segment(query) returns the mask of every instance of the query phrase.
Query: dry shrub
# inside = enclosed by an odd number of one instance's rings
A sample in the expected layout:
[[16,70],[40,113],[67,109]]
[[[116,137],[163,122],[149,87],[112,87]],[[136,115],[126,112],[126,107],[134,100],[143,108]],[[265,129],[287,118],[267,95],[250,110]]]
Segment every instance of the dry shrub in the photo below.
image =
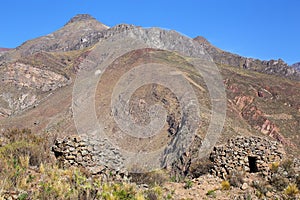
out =
[[268,191],[268,187],[266,186],[268,186],[267,182],[263,181],[253,181],[253,187],[257,189],[257,192],[258,190],[257,196],[261,197],[267,193]]
[[203,175],[210,173],[210,172],[213,167],[213,163],[207,158],[203,158],[203,159],[196,160],[192,162],[190,166],[190,170],[189,174],[190,174],[192,178],[197,178]]
[[225,180],[221,182],[221,189],[224,190],[229,190],[230,189],[230,185],[229,181]]
[[244,182],[244,174],[242,172],[236,171],[232,171],[227,177],[228,180],[230,184],[231,185],[235,187],[241,187],[241,186]]
[[271,167],[269,167],[272,173],[274,173],[278,172],[279,167],[280,163],[278,162],[274,162],[269,166]]
[[295,197],[297,193],[298,195],[299,191],[296,184],[290,184],[285,188],[284,192],[285,194],[291,197]]
[[283,170],[287,172],[287,177],[290,178],[294,178],[296,174],[295,169],[294,171],[293,161],[289,159],[285,160],[280,164],[281,169],[282,167],[283,169]]
[[146,184],[152,186],[158,185],[162,185],[164,183],[169,180],[168,174],[164,171],[163,170],[159,170],[155,171],[146,173],[133,173],[129,175],[132,177],[132,181],[138,184]]
[[6,139],[6,143],[2,144],[0,147],[0,177],[6,180],[5,184],[2,187],[6,189],[15,188],[13,187],[23,186],[26,181],[27,177],[27,171],[30,166],[39,166],[41,163],[49,161],[50,152],[50,145],[47,137],[38,136],[34,134],[28,129],[18,130],[19,129],[14,129],[5,132],[2,136]]
[[162,199],[163,192],[161,187],[160,186],[156,186],[150,189],[145,192],[145,196],[147,200],[158,200]]
[[13,129],[5,132],[3,135],[10,142],[0,147],[0,157],[5,160],[8,159],[8,160],[13,159],[18,160],[27,157],[29,157],[29,165],[34,166],[39,166],[43,162],[48,162],[50,155],[50,147],[52,144],[52,140],[50,139],[50,135],[45,135],[39,136],[33,133],[32,133],[30,129],[23,129],[21,130],[17,129]]
[[288,186],[289,182],[289,180],[281,175],[279,174],[276,174],[272,175],[272,176],[269,182],[270,182],[270,184],[278,190],[281,191]]

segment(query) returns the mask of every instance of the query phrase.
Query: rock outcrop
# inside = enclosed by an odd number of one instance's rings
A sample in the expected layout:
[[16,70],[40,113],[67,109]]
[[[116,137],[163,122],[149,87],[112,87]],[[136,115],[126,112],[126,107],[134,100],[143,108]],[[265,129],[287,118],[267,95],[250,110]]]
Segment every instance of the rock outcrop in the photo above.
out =
[[291,67],[295,68],[296,70],[300,71],[300,62],[293,64]]
[[96,20],[95,18],[88,14],[77,14],[77,15],[70,19],[65,25],[66,26],[70,24],[82,21],[86,21],[89,22],[91,20]]
[[54,91],[59,88],[69,85],[71,82],[71,78],[64,74],[58,73],[54,71],[37,67],[31,65],[18,62],[16,62],[4,66],[0,68],[0,79],[1,83],[0,94],[0,117],[6,117],[23,111],[37,104],[44,98],[51,94]]

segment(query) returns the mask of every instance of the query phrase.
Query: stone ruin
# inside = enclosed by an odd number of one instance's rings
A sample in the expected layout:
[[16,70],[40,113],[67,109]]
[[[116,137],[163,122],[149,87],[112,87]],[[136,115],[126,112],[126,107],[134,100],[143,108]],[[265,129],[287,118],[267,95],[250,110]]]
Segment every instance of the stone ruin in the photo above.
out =
[[237,137],[229,140],[225,145],[219,146],[214,147],[213,151],[210,156],[210,158],[214,165],[212,171],[213,174],[220,177],[225,179],[227,175],[228,175],[235,171],[251,173],[255,173],[259,172],[265,177],[270,175],[270,170],[269,168],[272,163],[279,162],[283,160],[284,153],[283,146],[279,143],[277,141],[273,141],[266,138],[256,137]]
[[[260,137],[238,137],[229,139],[227,143],[221,146],[215,146],[209,158],[212,162],[212,166],[211,173],[224,179],[230,174],[235,171],[251,173],[260,173],[265,177],[270,176],[270,169],[269,168],[272,163],[282,161],[285,153],[281,144],[275,141]],[[106,180],[111,174],[119,180],[129,179],[129,174],[123,163],[124,159],[117,148],[110,145],[107,141],[99,139],[92,139],[76,136],[70,136],[63,139],[57,139],[52,149],[56,158],[64,166],[81,166],[88,169],[93,175],[99,175]],[[196,137],[190,148],[176,161],[170,166],[171,174],[182,177],[189,174],[191,169],[193,157],[197,154],[197,149],[201,144],[201,138]]]
[[123,163],[124,159],[117,148],[113,147],[106,139],[84,137],[74,136],[70,136],[63,139],[57,139],[52,147],[52,151],[59,162],[63,167],[69,167],[71,166],[82,167],[88,170],[92,175],[99,176],[104,180],[111,178],[114,180],[125,180],[129,178],[128,173]]

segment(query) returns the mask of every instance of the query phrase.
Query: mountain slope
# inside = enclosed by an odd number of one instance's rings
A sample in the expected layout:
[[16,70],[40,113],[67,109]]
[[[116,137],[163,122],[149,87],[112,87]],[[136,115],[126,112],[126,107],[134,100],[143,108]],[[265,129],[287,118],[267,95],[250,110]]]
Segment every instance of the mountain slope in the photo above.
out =
[[[109,28],[87,15],[78,15],[70,20],[63,28],[49,35],[26,42],[19,47],[5,54],[0,62],[0,78],[1,83],[0,94],[0,124],[1,128],[24,127],[30,128],[34,131],[42,133],[46,131],[54,132],[60,135],[68,135],[77,133],[73,119],[72,102],[72,95],[73,87],[80,65],[96,45],[121,32],[120,37],[131,33],[127,30],[135,29],[140,38],[147,38],[146,31],[142,28],[129,25],[120,25]],[[199,37],[194,40],[195,44],[200,43],[216,62],[221,72],[226,88],[228,108],[226,121],[220,142],[224,141],[235,135],[267,135],[279,141],[296,154],[300,146],[299,138],[300,122],[300,92],[299,73],[280,60],[262,61],[246,58],[220,50],[203,38]],[[135,67],[143,61],[151,60],[161,64],[168,64],[183,71],[186,79],[197,93],[199,100],[205,107],[201,116],[202,120],[199,135],[203,137],[209,124],[210,116],[210,105],[208,91],[204,80],[192,70],[187,58],[176,53],[163,50],[151,49],[140,49],[122,56],[109,66],[111,79],[107,77],[101,86],[105,88],[114,86],[114,78],[127,66]],[[176,102],[168,91],[159,88],[156,90],[167,96],[156,95],[154,99],[151,95],[156,94],[151,89],[144,87],[139,89],[132,100],[132,105],[137,117],[144,117],[136,110],[139,100],[139,95],[147,99],[160,103],[164,106],[169,102]],[[152,35],[153,43],[158,38],[162,45],[172,45],[179,36],[175,32],[157,29],[157,35]],[[180,118],[174,117],[169,117],[170,125],[179,124]],[[105,89],[98,98],[111,98]],[[164,41],[164,36],[168,34],[174,36],[168,41]],[[98,113],[104,112],[100,105]],[[191,44],[187,43],[182,45],[187,47]],[[148,121],[145,117],[144,122]]]
[[10,49],[8,48],[0,48],[0,57],[4,54],[8,52]]
[[0,46],[0,52],[3,52],[11,50],[8,48],[1,48]]

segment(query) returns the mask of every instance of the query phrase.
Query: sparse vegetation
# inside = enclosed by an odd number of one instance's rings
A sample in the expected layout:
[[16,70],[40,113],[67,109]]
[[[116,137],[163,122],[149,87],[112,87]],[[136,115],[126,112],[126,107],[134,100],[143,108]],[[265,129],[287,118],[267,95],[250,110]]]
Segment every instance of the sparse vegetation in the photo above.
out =
[[297,193],[298,195],[299,191],[296,184],[289,184],[284,191],[284,193],[290,197],[295,197],[296,195]]
[[208,158],[204,158],[206,159],[201,159],[193,162],[190,168],[191,174],[193,178],[196,178],[202,175],[207,174],[210,172],[213,166],[212,160],[211,162]]
[[270,184],[278,190],[281,191],[285,188],[286,188],[289,182],[289,180],[281,175],[279,174],[274,174],[270,180]]
[[244,174],[241,172],[237,171],[233,171],[233,172],[229,174],[227,178],[230,184],[231,185],[235,187],[240,187],[244,182]]
[[[0,147],[0,156],[1,160],[0,165],[0,199],[8,197],[7,191],[15,191],[18,195],[18,199],[22,200],[29,199],[78,199],[102,199],[109,200],[113,199],[132,200],[144,200],[153,193],[158,199],[162,199],[162,189],[158,186],[151,188],[149,194],[143,193],[135,184],[127,183],[104,182],[99,178],[93,177],[83,169],[76,167],[64,168],[60,168],[53,162],[49,159],[50,151],[49,138],[35,135],[28,129],[20,130],[14,129],[4,134],[8,142]],[[155,178],[156,183],[159,179]]]
[[269,166],[271,167],[269,167],[272,173],[276,173],[277,172],[279,168],[279,164],[281,163],[278,162],[274,162]]
[[221,182],[221,189],[224,190],[229,190],[230,189],[230,185],[229,181],[225,180]]
[[210,190],[205,194],[208,196],[214,197],[215,199],[216,195],[215,190]]
[[152,186],[161,185],[167,181],[169,180],[168,174],[163,170],[159,170],[155,171],[146,173],[131,173],[132,181],[138,184],[146,184]]
[[293,167],[293,161],[289,159],[284,160],[281,164],[280,162],[280,167],[282,167],[284,171],[288,172],[287,173],[287,177],[290,178],[295,177],[295,171]]
[[256,190],[256,196],[260,198],[261,198],[268,192],[267,183],[268,182],[262,181],[253,181],[253,185],[252,185]]
[[186,180],[185,183],[184,188],[187,189],[191,189],[193,185],[193,182],[190,180]]
[[294,183],[296,186],[296,188],[299,183],[298,182],[298,176],[296,176],[296,173],[293,166],[293,161],[289,159],[286,159],[277,165],[272,167],[271,168],[272,175],[270,180],[270,184],[277,189],[277,190],[282,191],[289,186],[290,183]]

